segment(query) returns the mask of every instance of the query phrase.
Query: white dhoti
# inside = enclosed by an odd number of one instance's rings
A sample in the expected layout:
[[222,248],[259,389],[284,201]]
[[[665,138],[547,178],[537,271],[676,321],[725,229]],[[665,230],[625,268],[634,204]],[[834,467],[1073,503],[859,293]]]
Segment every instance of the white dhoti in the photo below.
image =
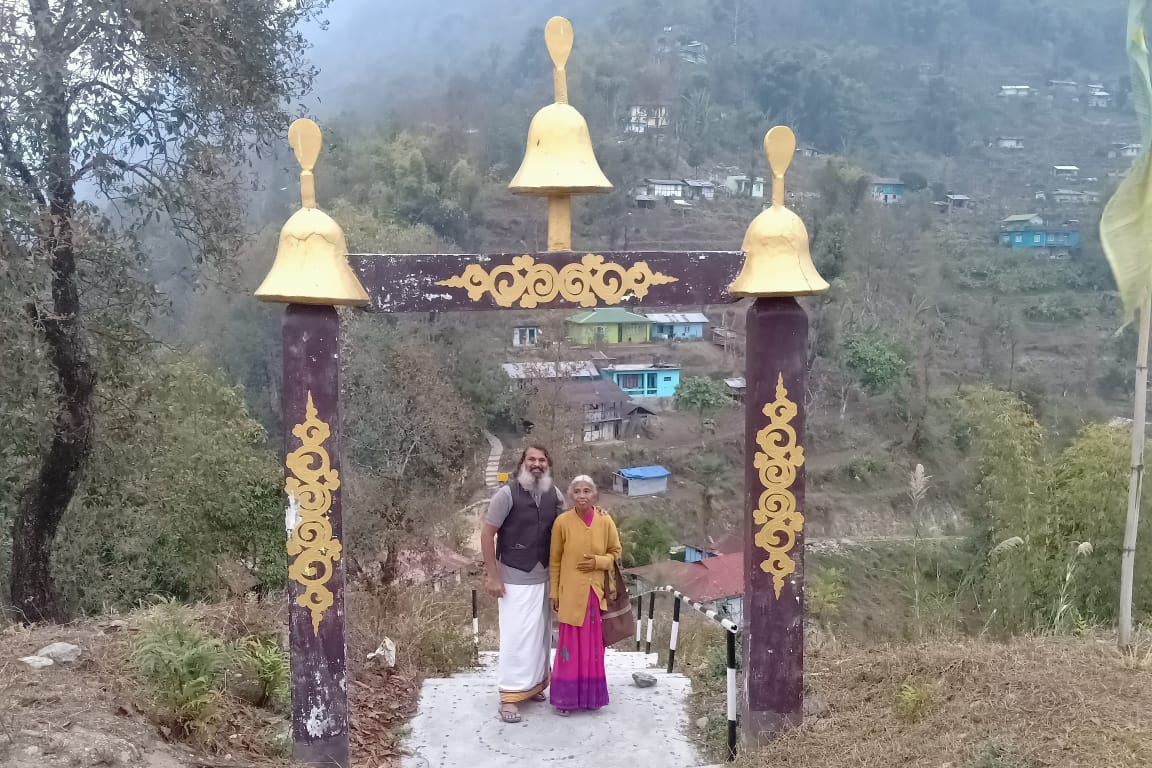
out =
[[524,701],[545,690],[548,685],[551,618],[547,583],[528,585],[504,584],[505,596],[498,600],[499,612],[499,639],[498,680],[501,703],[515,703]]

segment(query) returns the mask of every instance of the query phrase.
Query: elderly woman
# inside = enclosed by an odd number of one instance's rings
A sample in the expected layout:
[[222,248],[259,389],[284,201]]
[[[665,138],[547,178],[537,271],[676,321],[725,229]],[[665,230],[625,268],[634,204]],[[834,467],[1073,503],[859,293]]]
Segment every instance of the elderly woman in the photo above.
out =
[[559,714],[565,716],[576,710],[596,710],[609,703],[604,661],[605,651],[600,613],[607,608],[607,599],[616,589],[613,567],[621,552],[619,533],[609,513],[595,506],[598,494],[594,481],[585,474],[572,479],[567,496],[574,507],[557,517],[552,532],[550,566],[550,593],[553,610],[558,614],[560,629],[551,683],[551,702]]

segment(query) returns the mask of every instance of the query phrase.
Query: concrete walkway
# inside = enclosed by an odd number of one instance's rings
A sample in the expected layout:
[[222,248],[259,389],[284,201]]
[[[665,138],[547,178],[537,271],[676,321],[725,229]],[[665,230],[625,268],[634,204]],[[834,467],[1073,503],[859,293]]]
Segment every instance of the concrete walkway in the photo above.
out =
[[[404,768],[536,768],[553,765],[575,768],[694,768],[703,764],[687,736],[687,697],[691,685],[686,677],[648,668],[657,657],[609,650],[605,658],[611,704],[598,712],[559,717],[548,703],[522,704],[522,724],[502,724],[497,712],[496,653],[483,653],[480,668],[446,679],[428,679],[423,685],[418,712],[412,722]],[[641,690],[633,683],[631,674],[643,669],[657,677],[657,686]]]
[[499,471],[499,465],[503,452],[503,446],[499,439],[493,434],[485,430],[483,433],[490,445],[490,452],[485,471],[485,486],[492,489],[498,485],[497,475]]

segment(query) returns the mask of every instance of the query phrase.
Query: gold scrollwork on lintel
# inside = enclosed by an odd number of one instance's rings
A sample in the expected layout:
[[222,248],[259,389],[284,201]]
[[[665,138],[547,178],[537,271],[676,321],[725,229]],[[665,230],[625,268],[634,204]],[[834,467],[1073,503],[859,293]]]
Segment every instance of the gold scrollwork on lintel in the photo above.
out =
[[510,265],[499,265],[488,271],[478,264],[469,264],[462,274],[440,281],[436,285],[467,289],[468,297],[477,302],[488,292],[499,307],[510,307],[518,301],[520,308],[529,309],[552,302],[558,296],[584,307],[596,307],[599,301],[609,305],[618,304],[630,293],[639,299],[645,296],[651,286],[677,282],[678,278],[653,271],[645,261],[639,261],[628,267],[606,262],[603,256],[588,253],[578,262],[566,264],[558,270],[549,264],[536,262],[534,257],[527,255],[514,257]]
[[754,537],[755,544],[769,554],[760,564],[761,570],[772,575],[775,593],[778,600],[786,580],[795,570],[796,564],[791,556],[797,537],[803,531],[804,517],[796,508],[796,498],[790,489],[796,479],[798,468],[804,464],[804,450],[797,443],[797,434],[791,423],[798,412],[798,405],[789,399],[780,373],[776,388],[775,401],[764,406],[763,413],[769,417],[769,424],[757,433],[756,442],[760,449],[754,456],[754,465],[764,488],[754,514],[754,522],[760,526]]
[[306,419],[294,427],[291,433],[301,441],[301,446],[287,455],[286,466],[292,475],[286,479],[285,492],[297,498],[299,509],[299,519],[287,543],[287,553],[292,560],[289,566],[289,578],[301,585],[305,591],[296,598],[297,605],[310,610],[314,631],[318,633],[320,623],[326,610],[333,605],[334,597],[327,585],[342,554],[342,544],[335,538],[331,522],[328,517],[332,503],[332,492],[341,487],[338,471],[332,468],[329,454],[323,444],[331,435],[330,425],[319,419],[310,390],[307,396]]

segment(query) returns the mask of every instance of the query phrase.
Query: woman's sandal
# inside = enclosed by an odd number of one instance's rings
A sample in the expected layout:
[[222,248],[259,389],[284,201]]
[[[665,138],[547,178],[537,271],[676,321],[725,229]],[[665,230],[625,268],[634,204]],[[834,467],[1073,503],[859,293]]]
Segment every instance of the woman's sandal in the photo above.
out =
[[507,724],[514,724],[522,722],[522,718],[517,707],[513,704],[502,704],[499,709],[499,715],[502,721]]
[[546,694],[542,693],[537,693],[530,698],[531,701],[536,702],[546,702],[547,698]]
[[561,709],[556,709],[556,715],[563,717],[567,717],[571,714],[571,710]]

